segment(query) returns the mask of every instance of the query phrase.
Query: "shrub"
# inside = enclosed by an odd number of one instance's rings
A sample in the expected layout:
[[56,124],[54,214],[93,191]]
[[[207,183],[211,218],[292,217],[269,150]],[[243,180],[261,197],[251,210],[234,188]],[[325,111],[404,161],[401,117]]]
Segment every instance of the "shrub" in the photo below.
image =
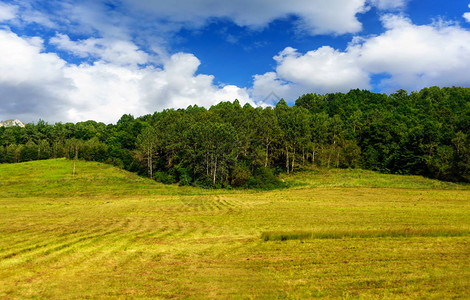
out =
[[178,168],[179,185],[182,186],[187,186],[191,185],[192,179],[192,178],[189,171],[185,168],[182,167]]
[[271,169],[263,167],[259,167],[261,168],[256,169],[253,177],[249,178],[245,186],[245,187],[250,188],[267,190],[272,189],[279,188],[284,186],[282,182],[276,177]]
[[154,179],[159,182],[166,184],[172,184],[176,183],[174,176],[168,174],[165,172],[159,171],[154,173]]
[[250,171],[247,167],[241,166],[237,166],[233,172],[232,174],[232,178],[231,185],[235,187],[241,187],[245,186],[252,175]]

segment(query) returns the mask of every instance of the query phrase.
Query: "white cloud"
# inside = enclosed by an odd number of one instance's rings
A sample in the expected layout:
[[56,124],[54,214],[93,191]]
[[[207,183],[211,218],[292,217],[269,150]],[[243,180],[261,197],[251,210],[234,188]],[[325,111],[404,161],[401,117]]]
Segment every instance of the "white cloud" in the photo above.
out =
[[370,83],[369,73],[362,69],[357,63],[357,57],[346,52],[341,52],[329,47],[322,47],[314,51],[310,51],[303,55],[295,49],[288,47],[282,51],[279,55],[274,57],[277,64],[276,72],[269,72],[263,75],[254,75],[253,95],[255,99],[260,100],[271,92],[273,92],[280,97],[292,100],[304,93],[313,92],[318,93],[341,92],[346,92],[351,89],[358,88],[370,89]]
[[50,40],[50,43],[58,47],[59,49],[68,51],[79,57],[84,58],[90,57],[112,63],[122,65],[144,64],[149,62],[149,55],[143,51],[138,49],[138,47],[133,43],[125,40],[98,38],[90,38],[85,40],[73,41],[66,35],[58,34]]
[[33,7],[35,3],[32,1],[14,1],[15,5],[3,3],[0,2],[0,22],[22,26],[29,24],[39,25],[50,28],[56,28],[57,24],[52,21],[47,14],[44,13],[37,10]]
[[138,116],[167,108],[183,108],[195,104],[208,107],[222,101],[232,101],[237,98],[243,103],[251,102],[246,90],[233,86],[220,87],[213,84],[213,76],[203,75],[195,75],[200,63],[198,59],[191,54],[179,53],[172,56],[166,63],[163,69],[151,67],[141,68],[132,68],[103,63],[91,65],[72,66],[67,69],[66,76],[72,79],[77,89],[70,97],[71,105],[68,111],[69,118],[73,120],[80,120],[89,119],[110,121],[114,122],[125,113],[130,113]]
[[378,9],[383,10],[391,10],[404,8],[409,0],[370,0],[370,3],[378,8]]
[[0,22],[2,22],[14,19],[16,16],[18,8],[16,6],[3,3],[0,2]]
[[284,80],[279,78],[275,72],[269,72],[262,75],[255,75],[254,78],[252,91],[253,98],[257,99],[257,104],[262,104],[275,105],[279,97],[289,99],[293,99],[306,92],[300,85],[294,83],[288,82]]
[[292,48],[287,48],[278,56],[274,57],[278,64],[276,71],[279,77],[290,82],[294,82],[304,86],[310,87],[320,92],[337,91],[346,91],[352,88],[369,88],[368,82],[369,78],[367,73],[358,66],[354,57],[346,53],[335,50],[327,45],[314,51],[310,51],[302,55]]
[[59,58],[57,55],[48,53],[41,53],[43,46],[43,41],[38,38],[21,38],[10,31],[0,30],[0,95],[2,95],[0,99],[0,119],[3,119],[18,116],[30,120],[33,118],[37,119],[40,115],[50,115],[58,112],[61,106],[65,104],[61,98],[72,88],[71,82],[64,77],[63,70],[66,66],[66,62]]
[[147,104],[151,107],[159,104],[166,108],[175,107],[186,107],[193,104],[196,104],[208,107],[221,101],[232,101],[238,98],[242,103],[251,102],[247,91],[232,85],[218,87],[213,84],[214,77],[210,75],[195,74],[201,62],[192,54],[181,53],[177,53],[170,58],[165,64],[163,70],[156,70],[146,75],[143,87],[144,97]]
[[9,82],[13,84],[17,84],[26,81],[30,82],[35,81],[46,82],[50,82],[54,83],[61,78],[60,71],[65,65],[65,61],[61,60],[56,54],[52,54],[40,53],[43,49],[43,43],[42,39],[36,37],[30,38],[21,38],[11,32],[0,30],[0,55],[0,80],[3,82]]
[[33,23],[41,25],[45,27],[52,28],[56,28],[59,26],[45,14],[38,11],[30,7],[26,7],[22,13],[21,16],[22,21],[26,23],[33,24]]
[[[125,113],[140,115],[171,107],[184,107],[195,104],[208,107],[221,101],[233,101],[236,97],[243,103],[250,102],[250,98],[246,89],[242,89],[235,86],[218,86],[213,83],[215,77],[207,75],[196,75],[200,62],[194,55],[181,53],[171,56],[164,64],[162,69],[150,66],[142,67],[135,65],[122,65],[119,59],[107,61],[103,60],[90,64],[75,65],[67,63],[53,53],[44,53],[43,41],[38,38],[25,38],[8,31],[0,30],[0,95],[0,119],[18,118],[24,121],[36,121],[40,118],[50,121],[79,121],[91,119],[106,122],[115,122]],[[96,48],[71,43],[69,49],[79,53],[88,54],[87,50]],[[136,52],[136,47],[127,47],[130,57]]]
[[380,87],[385,91],[390,92],[400,88],[411,90],[417,90],[427,86],[435,85],[442,86],[470,86],[470,78],[467,73],[470,68],[470,31],[455,25],[442,23],[420,26],[412,24],[410,20],[396,15],[386,15],[382,20],[384,27],[388,29],[381,35],[363,38],[356,37],[345,51],[339,51],[329,47],[322,47],[314,51],[310,51],[303,55],[289,47],[273,58],[277,61],[276,71],[254,77],[253,94],[257,100],[264,93],[271,90],[286,98],[299,91],[323,93],[328,92],[346,91],[353,88],[370,88],[370,79],[373,75],[386,74],[386,79],[381,80]]
[[470,78],[467,73],[470,68],[470,31],[454,25],[431,25],[419,26],[412,24],[409,19],[395,16],[387,16],[382,20],[388,30],[382,35],[367,39],[364,43],[353,46],[348,51],[359,56],[359,64],[370,73],[386,73],[392,76],[382,83],[389,89],[403,88],[416,89],[431,85],[470,85]]
[[[63,15],[62,23],[67,24],[67,31],[83,33],[89,36],[101,36],[114,39],[128,39],[131,34],[129,24],[132,18],[129,14],[129,11],[120,11],[117,9],[121,6],[116,6],[116,10],[109,9],[106,4],[112,5],[111,2],[88,0],[82,1],[66,1],[62,4],[59,13]],[[134,17],[137,24],[141,23],[140,28],[144,28],[149,20],[142,20],[142,16],[138,15]],[[139,32],[134,32],[134,34],[139,34]]]
[[470,12],[466,12],[468,13],[464,13],[463,17],[467,20],[466,21],[470,23]]
[[212,18],[222,18],[231,20],[240,26],[246,26],[254,28],[263,28],[273,21],[294,15],[300,18],[299,26],[313,34],[339,34],[359,32],[362,28],[361,23],[357,20],[356,15],[367,10],[366,0],[300,0],[282,1],[260,0],[221,1],[207,0],[124,0],[130,9],[146,13],[175,22],[187,23],[193,26],[202,26],[208,20]]
[[[466,21],[470,23],[470,12],[467,12],[463,14],[463,17]],[[468,6],[470,9],[470,4]]]

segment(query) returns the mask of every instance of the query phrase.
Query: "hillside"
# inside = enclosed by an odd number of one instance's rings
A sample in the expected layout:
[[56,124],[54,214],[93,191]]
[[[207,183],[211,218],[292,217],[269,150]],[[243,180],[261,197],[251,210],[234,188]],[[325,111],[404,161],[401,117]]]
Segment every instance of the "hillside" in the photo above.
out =
[[0,122],[0,127],[20,127],[24,128],[25,126],[21,121],[14,119],[9,119],[11,120],[1,121]]
[[53,160],[36,161],[17,164],[0,164],[0,196],[3,197],[13,196],[18,197],[39,196],[56,197],[73,197],[82,196],[95,197],[103,195],[146,194],[157,192],[171,188],[134,174],[106,164],[93,162],[77,161],[76,168],[76,175],[72,174],[73,166],[73,162],[65,159],[51,159]]
[[358,170],[336,170],[314,173],[300,173],[284,178],[293,187],[267,192],[244,190],[210,190],[161,184],[105,164],[78,161],[76,175],[72,176],[72,161],[59,159],[15,164],[0,164],[0,298],[88,298],[111,297],[141,298],[378,298],[465,298],[470,292],[470,191],[466,185],[456,185],[417,177],[393,176]]

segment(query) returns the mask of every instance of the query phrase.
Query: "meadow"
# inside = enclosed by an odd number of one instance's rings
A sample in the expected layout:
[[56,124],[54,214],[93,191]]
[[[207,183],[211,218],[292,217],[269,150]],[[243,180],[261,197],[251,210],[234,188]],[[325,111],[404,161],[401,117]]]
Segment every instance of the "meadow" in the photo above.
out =
[[68,299],[99,298],[328,298],[359,299],[379,298],[392,299],[433,299],[468,298],[470,294],[470,186],[433,180],[415,176],[385,175],[363,170],[316,170],[283,177],[289,188],[270,191],[238,190],[211,190],[160,184],[105,164],[78,161],[76,175],[72,175],[72,161],[59,159],[16,164],[0,164],[0,299],[45,298]]

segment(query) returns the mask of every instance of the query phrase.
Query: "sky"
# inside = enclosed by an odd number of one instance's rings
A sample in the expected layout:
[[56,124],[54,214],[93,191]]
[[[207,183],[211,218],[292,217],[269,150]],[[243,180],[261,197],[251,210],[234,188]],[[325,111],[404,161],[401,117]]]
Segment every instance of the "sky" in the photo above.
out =
[[400,89],[415,91],[431,86],[470,86],[470,0],[464,0],[251,0],[46,0],[0,0],[0,120],[19,119],[24,122],[36,122],[41,119],[49,123],[93,120],[108,123],[116,123],[124,113],[140,116],[169,108],[185,108],[191,105],[209,107],[222,101],[238,101],[256,106],[274,105],[282,97],[291,105],[302,94],[345,92],[358,88],[388,94]]

